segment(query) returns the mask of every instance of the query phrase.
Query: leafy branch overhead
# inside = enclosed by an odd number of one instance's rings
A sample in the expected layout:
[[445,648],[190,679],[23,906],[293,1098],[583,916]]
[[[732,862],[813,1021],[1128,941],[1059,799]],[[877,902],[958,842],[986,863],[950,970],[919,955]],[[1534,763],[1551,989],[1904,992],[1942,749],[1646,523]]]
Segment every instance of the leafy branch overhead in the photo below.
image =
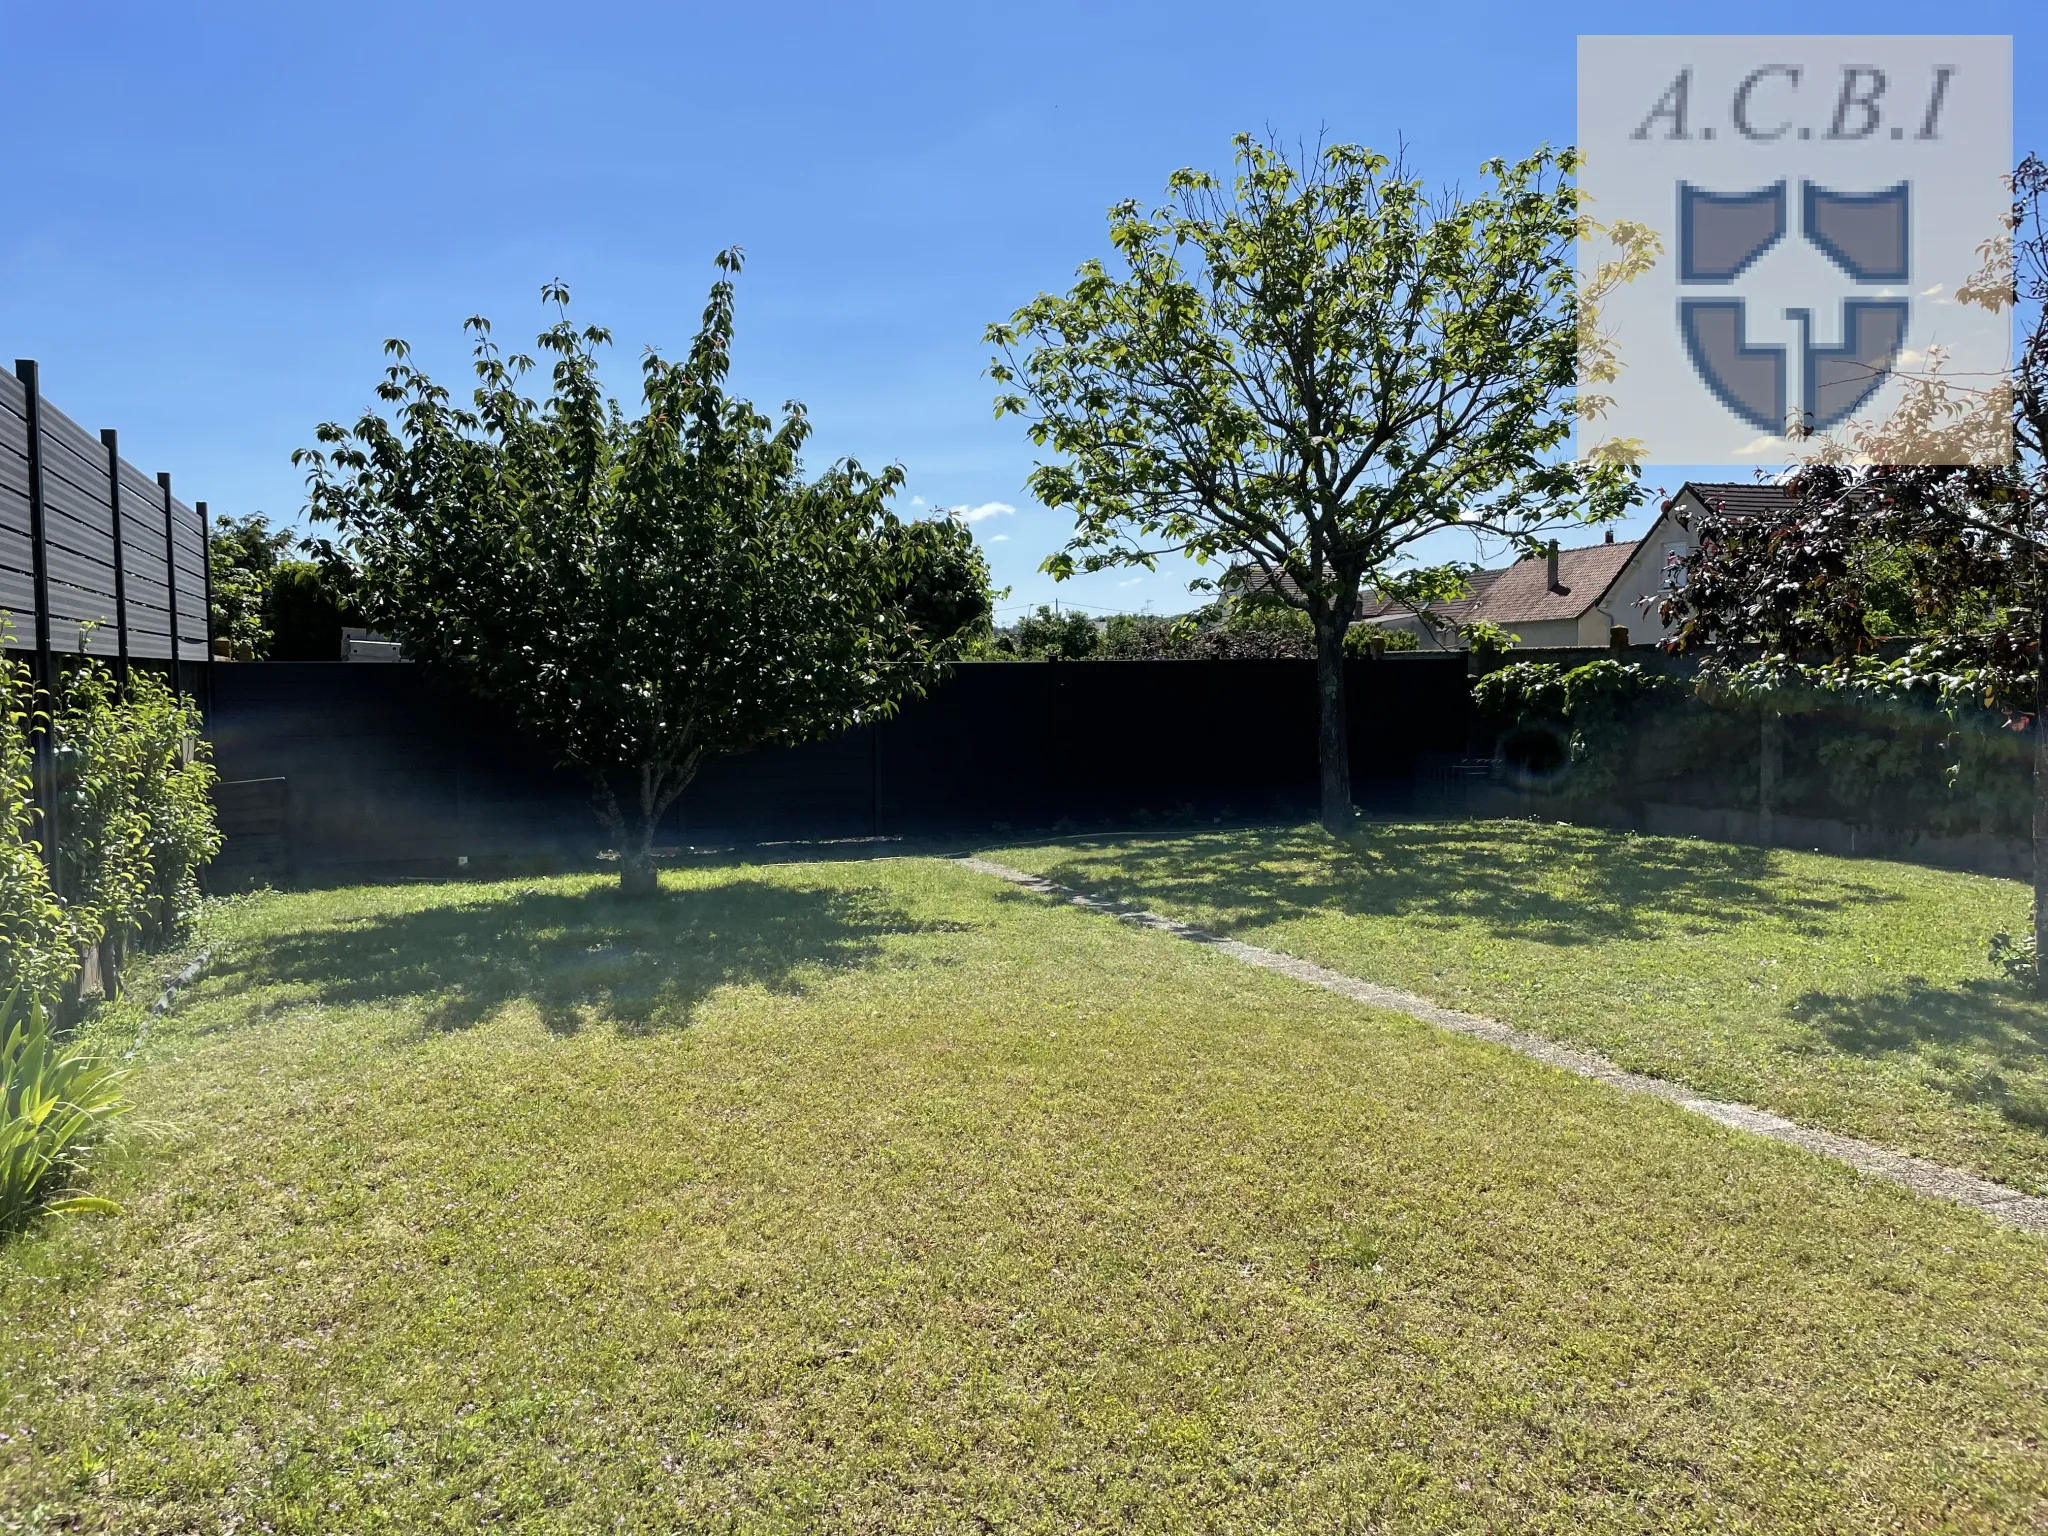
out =
[[558,318],[537,340],[552,362],[545,400],[521,392],[534,358],[501,355],[482,316],[469,320],[477,384],[467,409],[413,365],[401,341],[378,392],[393,418],[367,411],[352,427],[322,425],[317,449],[301,450],[313,518],[337,524],[360,571],[358,599],[370,621],[405,643],[408,653],[510,706],[525,726],[592,777],[598,813],[619,841],[629,885],[648,886],[654,826],[707,758],[772,742],[798,742],[885,714],[930,683],[988,616],[987,573],[966,529],[953,522],[902,523],[888,509],[904,475],[896,465],[874,473],[847,459],[806,481],[800,457],[811,423],[794,402],[777,422],[728,392],[738,251],[723,252],[700,331],[676,362],[650,351],[641,363],[642,413],[632,418],[601,390],[596,359],[610,333],[570,321],[566,287],[543,289]]

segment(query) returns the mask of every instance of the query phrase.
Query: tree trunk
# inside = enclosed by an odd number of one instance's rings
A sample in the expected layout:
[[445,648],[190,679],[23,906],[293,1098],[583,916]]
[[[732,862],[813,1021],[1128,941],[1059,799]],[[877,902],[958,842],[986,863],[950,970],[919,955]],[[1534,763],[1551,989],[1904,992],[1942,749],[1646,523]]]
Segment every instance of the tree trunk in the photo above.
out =
[[100,945],[100,975],[103,996],[110,1002],[118,1001],[122,995],[125,958],[126,928],[117,926],[104,936]]
[[702,758],[702,751],[692,751],[673,767],[644,762],[632,771],[629,795],[621,797],[608,774],[593,771],[594,806],[599,819],[611,831],[620,863],[619,894],[624,897],[643,898],[658,894],[659,884],[653,849],[660,819],[691,782]]
[[640,794],[620,849],[620,896],[632,898],[653,897],[659,891],[658,872],[652,855],[656,827],[662,807],[653,804],[648,771],[643,767],[640,773]]
[[2038,598],[2035,706],[2032,734],[2034,751],[2033,872],[2034,883],[2035,995],[2048,998],[2048,594]]
[[1348,738],[1343,647],[1344,629],[1334,619],[1318,618],[1315,626],[1318,705],[1318,758],[1321,824],[1332,836],[1348,833],[1353,821],[1348,756]]
[[657,894],[659,889],[658,872],[651,858],[643,854],[637,857],[622,855],[619,890],[622,897],[643,898]]

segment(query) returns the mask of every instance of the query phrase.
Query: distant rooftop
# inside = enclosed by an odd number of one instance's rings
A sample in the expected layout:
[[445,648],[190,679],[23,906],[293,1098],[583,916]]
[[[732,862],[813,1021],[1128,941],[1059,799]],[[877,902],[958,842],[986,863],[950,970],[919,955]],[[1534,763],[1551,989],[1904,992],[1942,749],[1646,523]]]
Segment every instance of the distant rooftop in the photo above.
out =
[[1672,499],[1673,504],[1688,493],[1708,510],[1735,515],[1760,515],[1781,513],[1789,508],[1792,500],[1784,486],[1778,484],[1751,482],[1687,482]]

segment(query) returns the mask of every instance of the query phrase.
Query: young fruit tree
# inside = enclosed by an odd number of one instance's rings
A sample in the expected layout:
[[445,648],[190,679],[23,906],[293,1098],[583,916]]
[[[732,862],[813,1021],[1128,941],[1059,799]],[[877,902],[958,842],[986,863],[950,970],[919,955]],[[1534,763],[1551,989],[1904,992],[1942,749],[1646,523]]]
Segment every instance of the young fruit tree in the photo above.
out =
[[368,621],[402,641],[409,655],[509,707],[523,727],[592,779],[596,812],[616,842],[624,893],[652,893],[655,827],[709,756],[822,736],[882,716],[927,687],[988,618],[987,570],[966,528],[950,520],[903,523],[888,510],[903,474],[896,466],[871,474],[849,459],[807,481],[799,455],[811,428],[801,405],[789,404],[779,425],[727,391],[738,251],[723,252],[701,328],[686,356],[672,362],[650,352],[642,364],[643,412],[631,417],[600,388],[596,355],[609,333],[572,325],[560,284],[543,289],[560,318],[538,341],[554,360],[545,401],[519,392],[533,359],[498,354],[484,319],[471,319],[477,384],[468,410],[411,364],[404,342],[386,343],[393,361],[378,392],[394,419],[369,411],[350,428],[328,422],[295,460],[307,469],[310,516],[337,525],[358,570],[357,598]]
[[1616,517],[1635,499],[1636,476],[1624,453],[1569,461],[1581,340],[1572,259],[1579,218],[1569,150],[1484,166],[1490,185],[1478,196],[1432,195],[1402,163],[1353,145],[1292,156],[1278,145],[1238,136],[1234,180],[1186,169],[1170,178],[1167,204],[1148,212],[1128,200],[1109,212],[1115,266],[1091,259],[1065,296],[1042,295],[988,331],[999,413],[1024,417],[1034,442],[1057,455],[1030,476],[1040,501],[1075,514],[1074,538],[1044,566],[1055,577],[1182,554],[1250,569],[1259,585],[1309,614],[1316,644],[1321,820],[1334,833],[1351,824],[1343,659],[1361,590],[1417,563],[1422,543],[1450,529],[1529,547],[1549,528]]

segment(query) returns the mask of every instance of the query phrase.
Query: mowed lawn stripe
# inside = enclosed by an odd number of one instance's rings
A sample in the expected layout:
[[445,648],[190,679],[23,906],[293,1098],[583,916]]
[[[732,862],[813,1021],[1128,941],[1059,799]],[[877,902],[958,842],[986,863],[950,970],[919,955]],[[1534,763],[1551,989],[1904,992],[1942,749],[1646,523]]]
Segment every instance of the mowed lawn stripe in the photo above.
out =
[[924,860],[689,870],[648,905],[619,904],[589,879],[259,897],[211,918],[216,967],[160,1026],[138,1092],[176,1130],[101,1180],[130,1210],[120,1221],[51,1223],[0,1248],[0,1506],[51,1529],[966,1530],[2015,1530],[2048,1512],[2045,1272],[2039,1243],[1655,1103],[1630,1102],[1533,1062]]

